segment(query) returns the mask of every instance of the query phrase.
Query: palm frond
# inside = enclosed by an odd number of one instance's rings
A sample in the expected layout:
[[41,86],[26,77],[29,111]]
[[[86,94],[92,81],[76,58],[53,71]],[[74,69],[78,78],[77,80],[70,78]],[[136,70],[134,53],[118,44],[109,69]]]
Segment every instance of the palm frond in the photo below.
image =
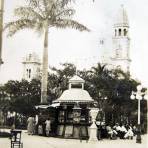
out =
[[44,16],[47,17],[49,13],[50,9],[51,11],[52,5],[56,3],[56,1],[60,1],[58,0],[28,0],[26,1],[30,4],[27,4],[35,10],[39,10],[37,11],[40,12],[42,15],[44,12]]
[[59,13],[64,13],[65,12],[67,16],[68,10],[69,9],[69,11],[71,11],[72,14],[74,14],[72,12],[73,12],[75,11],[71,9],[71,10],[70,9],[68,7],[68,3],[72,0],[56,0],[52,3],[52,7],[50,7],[49,15],[50,13],[53,17],[53,14],[55,16],[61,14]]
[[68,16],[73,16],[75,14],[75,10],[73,9],[65,9],[61,11],[57,14],[56,15],[55,17],[59,18],[58,17],[60,18]]
[[5,25],[4,30],[8,28],[9,32],[8,31],[8,36],[13,36],[17,31],[27,28],[34,28],[35,22],[31,20],[27,19],[21,19],[19,20],[15,20],[17,21],[10,22]]
[[61,29],[67,28],[78,29],[76,30],[83,31],[90,31],[87,27],[81,24],[76,21],[69,19],[58,19],[58,20],[53,22],[51,25],[56,27],[59,28],[63,28]]
[[69,3],[72,2],[76,1],[74,0],[60,0],[60,1],[62,5],[62,7],[63,7]]
[[36,8],[39,3],[40,0],[26,0],[29,4],[31,7]]
[[15,15],[19,17],[19,18],[28,19],[28,18],[33,19],[37,19],[42,20],[43,18],[44,17],[33,9],[34,8],[28,7],[18,7],[20,8],[16,8],[14,11]]

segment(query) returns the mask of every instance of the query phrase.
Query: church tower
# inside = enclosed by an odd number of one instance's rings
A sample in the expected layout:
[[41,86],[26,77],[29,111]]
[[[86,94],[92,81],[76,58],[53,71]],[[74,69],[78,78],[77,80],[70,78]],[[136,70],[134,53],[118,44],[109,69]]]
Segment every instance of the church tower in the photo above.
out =
[[23,79],[28,80],[26,81],[31,81],[33,79],[38,79],[40,78],[40,74],[41,64],[40,60],[37,54],[36,53],[32,53],[27,55],[25,55],[27,56],[23,58],[23,63],[22,61],[23,65]]
[[116,21],[115,21],[113,29],[114,29],[113,38],[113,49],[112,53],[111,62],[113,66],[113,69],[117,68],[121,69],[125,72],[129,73],[130,71],[130,61],[131,63],[130,56],[130,46],[129,29],[129,24],[128,17],[126,11],[122,5],[118,13]]

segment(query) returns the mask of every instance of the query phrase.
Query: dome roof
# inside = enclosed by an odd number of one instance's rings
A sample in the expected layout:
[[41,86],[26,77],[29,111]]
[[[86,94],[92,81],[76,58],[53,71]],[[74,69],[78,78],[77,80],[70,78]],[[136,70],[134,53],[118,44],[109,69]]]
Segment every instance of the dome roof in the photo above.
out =
[[69,83],[84,83],[85,81],[81,78],[78,76],[76,75],[72,77],[69,81]]
[[56,100],[53,102],[93,102],[94,101],[90,96],[88,92],[86,90],[80,89],[74,88],[76,89],[73,89],[65,90],[61,96],[62,97],[60,97]]
[[115,25],[114,23],[115,27],[125,26],[128,27],[129,25],[129,23],[127,13],[123,5],[121,5],[120,9],[119,9],[117,17],[115,21]]

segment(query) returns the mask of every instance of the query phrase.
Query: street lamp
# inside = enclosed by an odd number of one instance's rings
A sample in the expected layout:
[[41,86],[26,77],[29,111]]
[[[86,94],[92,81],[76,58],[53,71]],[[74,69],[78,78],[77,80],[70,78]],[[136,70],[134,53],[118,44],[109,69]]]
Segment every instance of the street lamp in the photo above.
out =
[[137,129],[138,127],[137,132],[136,143],[141,143],[141,133],[140,118],[140,100],[145,99],[147,100],[148,97],[145,90],[144,92],[140,91],[142,90],[142,86],[140,85],[138,85],[137,88],[137,92],[133,92],[132,90],[132,94],[130,98],[133,100],[137,99],[138,101],[138,125]]

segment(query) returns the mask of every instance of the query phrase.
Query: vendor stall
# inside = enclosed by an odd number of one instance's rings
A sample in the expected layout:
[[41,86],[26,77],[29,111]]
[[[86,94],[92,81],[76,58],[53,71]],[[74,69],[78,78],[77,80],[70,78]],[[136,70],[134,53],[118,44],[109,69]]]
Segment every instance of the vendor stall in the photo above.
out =
[[90,116],[89,113],[89,107],[94,101],[86,90],[84,90],[84,83],[85,81],[81,78],[78,76],[76,75],[70,79],[69,82],[69,89],[64,91],[62,95],[56,100],[52,103],[60,103],[60,105],[57,109],[57,129],[56,134],[59,136],[66,138],[77,138],[75,139],[84,138],[88,138],[88,127],[90,126],[91,122]]

